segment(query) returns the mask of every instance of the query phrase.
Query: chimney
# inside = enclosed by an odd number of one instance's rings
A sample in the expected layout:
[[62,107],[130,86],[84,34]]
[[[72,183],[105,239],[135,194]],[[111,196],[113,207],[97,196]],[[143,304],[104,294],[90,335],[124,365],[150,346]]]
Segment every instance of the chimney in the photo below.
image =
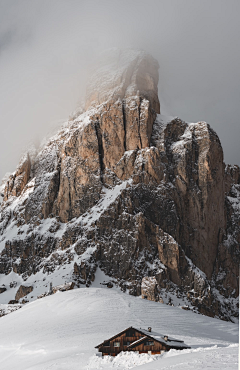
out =
[[166,341],[168,341],[168,336],[166,334],[164,337],[165,342]]
[[150,327],[148,327],[148,332],[151,332],[152,328]]

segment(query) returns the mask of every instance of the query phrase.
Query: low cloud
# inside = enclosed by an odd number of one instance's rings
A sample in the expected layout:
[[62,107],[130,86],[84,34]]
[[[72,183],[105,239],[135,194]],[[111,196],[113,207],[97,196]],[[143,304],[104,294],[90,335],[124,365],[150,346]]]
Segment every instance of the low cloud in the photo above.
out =
[[86,80],[91,66],[97,59],[102,50],[111,47],[123,48],[128,47],[144,49],[149,52],[159,61],[160,67],[159,92],[162,111],[171,115],[176,115],[188,121],[207,120],[219,135],[224,149],[226,162],[240,164],[240,155],[238,140],[240,133],[237,108],[240,94],[239,71],[240,54],[238,40],[240,28],[238,17],[240,6],[238,1],[232,0],[228,2],[219,0],[205,1],[133,0],[112,1],[56,0],[14,1],[0,0],[0,123],[1,127],[0,144],[0,178],[6,172],[15,170],[21,152],[30,140],[39,140],[54,126],[61,124],[77,106],[84,94]]

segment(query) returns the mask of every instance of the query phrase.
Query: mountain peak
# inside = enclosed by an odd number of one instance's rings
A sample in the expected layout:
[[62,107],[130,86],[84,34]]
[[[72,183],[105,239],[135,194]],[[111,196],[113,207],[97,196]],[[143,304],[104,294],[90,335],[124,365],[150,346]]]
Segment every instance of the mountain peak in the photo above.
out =
[[193,310],[212,316],[233,320],[237,312],[239,251],[240,229],[239,225],[240,193],[240,167],[225,169],[221,144],[217,135],[206,122],[188,124],[178,118],[167,118],[159,115],[159,101],[157,96],[158,62],[144,51],[111,49],[100,56],[97,69],[92,74],[87,92],[86,110],[71,120],[36,153],[24,156],[16,171],[5,180],[4,198],[1,205],[0,222],[0,265],[1,283],[5,284],[0,295],[0,300],[6,304],[7,297],[13,299],[21,285],[31,292],[31,297],[46,293],[46,282],[55,285],[74,281],[77,286],[83,285],[90,286],[94,280],[98,266],[114,283],[133,294],[167,304],[173,293],[180,304],[188,302]]
[[91,76],[87,89],[86,100],[86,109],[106,102],[110,100],[114,101],[131,97],[136,95],[145,98],[151,102],[151,106],[155,111],[156,113],[160,113],[160,104],[158,98],[158,72],[159,66],[157,61],[149,54],[142,50],[126,49],[122,50],[115,48],[107,50],[100,55],[97,65]]

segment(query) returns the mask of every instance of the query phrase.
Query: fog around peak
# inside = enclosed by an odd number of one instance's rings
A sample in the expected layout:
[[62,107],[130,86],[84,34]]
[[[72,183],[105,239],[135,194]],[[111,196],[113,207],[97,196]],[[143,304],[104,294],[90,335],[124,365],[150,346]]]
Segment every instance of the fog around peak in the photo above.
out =
[[240,95],[240,79],[239,64],[240,60],[239,41],[240,26],[238,17],[240,9],[240,1],[204,0],[148,0],[95,1],[63,0],[10,0],[0,0],[0,123],[1,127],[0,144],[0,178],[4,176],[5,172],[14,171],[22,151],[29,142],[41,140],[52,127],[60,125],[78,106],[85,93],[86,82],[102,50],[115,47],[141,49],[151,54],[159,63],[159,94],[162,113],[180,117],[188,121],[206,120],[218,134],[223,146],[226,163],[240,164],[240,153],[238,141],[240,136],[240,127],[237,109]]

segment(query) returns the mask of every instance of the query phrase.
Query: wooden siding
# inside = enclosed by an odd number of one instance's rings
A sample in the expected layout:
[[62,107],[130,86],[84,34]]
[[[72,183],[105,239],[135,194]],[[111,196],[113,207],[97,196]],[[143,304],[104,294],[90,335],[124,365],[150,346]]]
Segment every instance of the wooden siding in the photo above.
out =
[[146,339],[142,342],[128,349],[131,351],[139,351],[139,353],[148,353],[150,350],[152,354],[159,354],[163,351],[167,351],[168,350],[167,347],[151,338],[151,341],[155,344],[151,345],[148,345],[145,343],[149,341],[148,337],[147,339]]
[[[128,348],[127,341],[130,344],[142,338],[147,336],[143,334],[134,329],[129,329],[124,332],[108,341],[105,341],[99,348],[99,352],[102,352],[103,356],[106,355],[116,356],[118,354],[122,351],[139,351],[139,353],[148,353],[149,350],[154,354],[159,354],[163,350],[169,350],[165,346],[159,343],[151,338],[146,338],[143,343],[137,344],[131,348]],[[153,341],[154,345],[149,346],[144,343],[148,341]],[[116,342],[120,343],[119,347],[115,347],[114,344]],[[151,335],[150,331],[149,333],[150,337]]]

